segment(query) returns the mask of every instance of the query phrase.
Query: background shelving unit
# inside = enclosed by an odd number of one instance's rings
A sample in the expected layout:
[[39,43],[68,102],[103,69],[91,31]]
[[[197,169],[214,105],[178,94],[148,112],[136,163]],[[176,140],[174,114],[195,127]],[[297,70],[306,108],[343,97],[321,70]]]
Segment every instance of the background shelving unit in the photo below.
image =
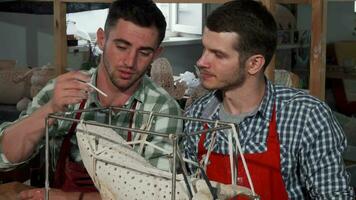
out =
[[[323,0],[261,0],[272,13],[275,11],[276,3],[289,4],[310,4],[312,8],[312,13],[310,55],[310,63],[309,86],[310,94],[322,100],[325,98],[326,56],[326,27],[327,5],[327,1]],[[66,24],[66,3],[111,3],[113,0],[53,0],[54,18],[54,33],[55,59],[54,63],[56,68],[56,72],[58,75],[64,73],[67,62]],[[159,3],[223,3],[229,0],[154,0]],[[275,59],[274,58],[266,71],[266,75],[270,80],[274,80]]]

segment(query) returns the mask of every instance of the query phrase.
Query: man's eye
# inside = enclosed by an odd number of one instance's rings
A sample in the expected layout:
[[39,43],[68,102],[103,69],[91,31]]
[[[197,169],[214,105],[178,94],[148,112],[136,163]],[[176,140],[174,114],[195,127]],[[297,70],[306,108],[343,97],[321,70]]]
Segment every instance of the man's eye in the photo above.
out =
[[146,56],[150,56],[152,52],[153,51],[145,50],[141,50],[140,53],[141,55]]
[[117,48],[121,50],[126,50],[127,48],[128,47],[124,46],[117,45]]
[[218,58],[223,58],[225,56],[221,53],[217,52],[215,52],[215,56]]

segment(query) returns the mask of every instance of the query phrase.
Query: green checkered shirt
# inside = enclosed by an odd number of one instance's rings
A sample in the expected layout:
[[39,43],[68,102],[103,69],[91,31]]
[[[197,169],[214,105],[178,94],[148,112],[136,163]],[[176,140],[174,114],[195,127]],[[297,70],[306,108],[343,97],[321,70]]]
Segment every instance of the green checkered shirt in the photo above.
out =
[[[158,86],[148,77],[144,75],[141,86],[125,104],[122,108],[132,108],[133,103],[136,102],[136,110],[152,111],[172,115],[181,115],[181,110],[177,102],[162,88]],[[6,122],[0,125],[0,142],[5,128],[23,118],[27,117],[37,109],[48,102],[52,98],[55,80],[51,80],[34,98],[28,106],[27,110],[22,112],[19,119],[14,122]],[[50,128],[49,134],[51,138],[50,143],[52,166],[56,161],[60,147],[64,136],[68,131],[72,123],[71,121],[57,120]],[[150,130],[162,133],[182,133],[182,121],[173,118],[161,117],[156,117],[153,121]],[[156,150],[145,147],[144,156],[153,165],[161,169],[169,170],[169,160]],[[111,120],[111,124],[126,127],[130,127],[130,121],[131,115],[127,112],[112,113]],[[108,114],[101,112],[83,112],[81,118],[85,120],[93,120],[99,122],[108,124]],[[158,146],[167,150],[171,151],[172,147],[171,142],[166,138],[156,136],[148,138],[151,142]],[[31,159],[31,158],[21,163],[10,163],[5,157],[0,147],[0,170],[9,170]],[[89,97],[84,108],[102,107],[99,102],[97,92],[92,92]],[[148,114],[135,114],[133,118],[133,127],[137,128],[142,127],[142,124],[146,122],[148,118]],[[72,145],[71,158],[80,163],[81,159],[78,146],[76,142],[76,136],[71,139]],[[92,69],[88,72],[91,74],[91,83],[96,86],[97,69]],[[68,106],[68,111],[72,111],[79,108],[79,104]],[[39,152],[40,148],[44,147],[44,139],[38,146],[37,150],[34,155]],[[123,138],[127,138],[127,132],[120,130],[120,134]],[[133,133],[132,138],[135,138],[135,133]]]

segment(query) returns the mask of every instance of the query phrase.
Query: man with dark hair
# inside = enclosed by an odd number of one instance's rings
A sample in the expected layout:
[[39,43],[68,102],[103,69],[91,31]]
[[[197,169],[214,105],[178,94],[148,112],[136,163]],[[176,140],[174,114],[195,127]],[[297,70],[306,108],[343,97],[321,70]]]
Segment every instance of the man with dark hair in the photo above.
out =
[[[11,169],[32,158],[43,145],[43,140],[45,129],[45,118],[51,113],[70,111],[80,108],[101,107],[115,106],[119,107],[158,112],[173,115],[181,115],[181,110],[176,101],[162,88],[153,83],[145,74],[151,62],[162,52],[160,45],[165,35],[166,24],[164,16],[152,0],[118,0],[111,4],[105,25],[105,30],[100,28],[97,32],[97,44],[103,52],[98,68],[92,69],[86,73],[78,71],[70,72],[59,76],[45,86],[33,100],[26,112],[22,113],[20,119],[14,122],[3,123],[0,127],[0,169]],[[75,137],[71,137],[74,131],[71,127],[72,123],[67,121],[61,122],[51,120],[50,134],[61,141],[55,150],[59,158],[54,176],[54,189],[50,190],[50,199],[81,199],[100,198],[82,164]],[[132,116],[128,113],[113,113],[109,120],[107,115],[91,113],[81,113],[80,119],[91,120],[107,123],[110,119],[113,125],[128,127],[141,127],[144,122],[144,117]],[[169,118],[161,118],[151,124],[151,131],[170,133],[181,132],[183,121]],[[156,151],[145,151],[145,157],[155,166],[161,169],[169,169],[168,160],[158,157]],[[43,199],[44,189],[33,189],[23,192],[19,195],[19,199]],[[170,148],[170,144],[164,138],[154,137],[154,143],[163,148]],[[94,85],[108,95],[106,97],[90,88],[87,83]],[[136,136],[123,130],[120,135],[128,140]]]
[[[350,178],[346,172],[342,157],[342,153],[346,146],[346,140],[339,124],[335,119],[329,107],[323,102],[300,90],[274,85],[265,77],[264,72],[275,51],[277,42],[277,28],[273,17],[261,3],[250,0],[238,0],[225,3],[219,7],[208,16],[202,39],[204,49],[201,57],[197,62],[202,86],[212,91],[199,99],[188,108],[186,115],[190,117],[227,121],[235,124],[239,132],[239,138],[256,193],[264,199],[354,199],[353,189],[349,185]],[[207,175],[211,180],[228,184],[232,182],[230,171],[229,146],[228,137],[222,130],[215,134],[205,133],[188,137],[184,142],[185,156],[193,160],[198,161],[208,156],[207,169]],[[238,171],[236,183],[248,187],[248,178],[239,158],[236,165]],[[187,121],[184,127],[187,134],[212,127],[197,122]],[[212,140],[211,135],[215,136],[211,154],[207,153]],[[190,167],[192,173],[197,169]]]

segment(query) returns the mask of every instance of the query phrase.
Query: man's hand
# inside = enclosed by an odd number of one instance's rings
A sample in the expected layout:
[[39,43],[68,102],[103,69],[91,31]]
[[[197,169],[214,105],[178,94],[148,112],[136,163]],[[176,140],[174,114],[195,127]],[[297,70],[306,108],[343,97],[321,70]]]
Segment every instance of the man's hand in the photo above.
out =
[[[97,192],[81,193],[83,192],[65,192],[59,189],[50,189],[49,192],[49,200],[101,200],[100,194]],[[25,190],[19,193],[18,198],[20,200],[44,200],[45,198],[45,188],[35,188],[37,189],[33,189]]]
[[48,103],[53,112],[63,112],[67,109],[67,105],[80,103],[84,99],[88,98],[88,92],[93,91],[85,82],[90,82],[90,76],[79,71],[72,71],[74,72],[69,72],[65,74],[58,76],[55,83],[54,88],[52,99]]
[[[44,200],[45,198],[45,189],[43,188],[35,188],[37,189],[32,189],[23,191],[19,194],[18,199],[21,200]],[[79,200],[79,197],[80,193],[78,192],[74,193],[70,193],[64,192],[60,190],[56,189],[51,189],[49,192],[49,199],[54,200],[68,200],[72,199]]]

